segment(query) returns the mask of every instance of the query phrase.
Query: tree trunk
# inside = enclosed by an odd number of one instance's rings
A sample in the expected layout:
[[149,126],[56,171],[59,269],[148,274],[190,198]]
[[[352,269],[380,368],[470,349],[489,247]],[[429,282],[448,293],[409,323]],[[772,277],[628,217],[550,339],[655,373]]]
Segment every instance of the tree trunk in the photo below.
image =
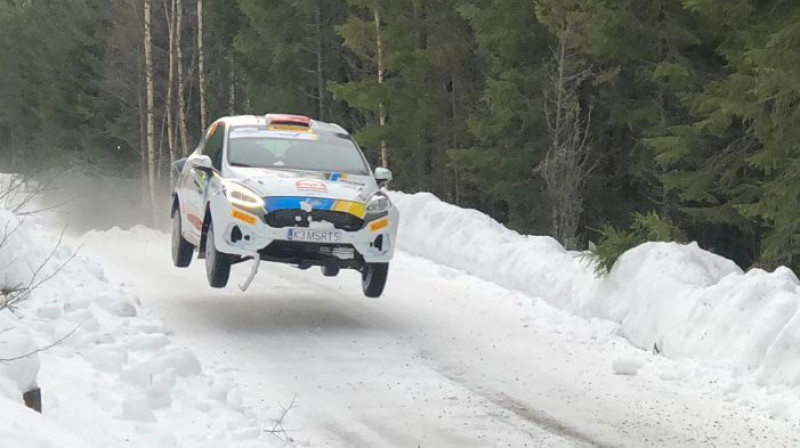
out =
[[318,0],[316,4],[315,15],[315,26],[316,54],[317,70],[316,69],[317,78],[318,120],[324,120],[325,85],[324,74],[324,57],[322,41],[322,21],[320,0]]
[[151,0],[144,0],[144,40],[145,66],[146,102],[146,129],[147,163],[147,186],[153,213],[153,220],[155,220],[156,203],[155,184],[155,162],[154,121],[154,102],[153,79],[152,43],[151,24]]
[[188,153],[189,144],[188,140],[186,118],[186,108],[185,83],[183,65],[182,38],[182,25],[183,11],[182,0],[176,0],[175,25],[176,23],[175,34],[175,38],[178,91],[178,125],[181,142],[181,154],[185,157]]
[[[384,83],[383,58],[383,44],[380,23],[380,13],[378,9],[378,3],[374,2],[374,20],[376,35],[377,59],[377,72],[378,84],[381,85]],[[381,137],[380,148],[381,163],[383,167],[388,168],[388,151],[385,139]],[[386,126],[386,111],[382,100],[379,100],[379,124],[382,129]]]
[[578,249],[579,243],[578,227],[583,210],[582,189],[592,169],[589,165],[591,147],[588,143],[591,111],[583,112],[578,96],[578,90],[582,81],[591,74],[588,69],[582,69],[570,47],[571,31],[567,24],[558,34],[558,46],[553,52],[553,59],[550,70],[550,85],[545,95],[546,100],[545,113],[550,143],[545,159],[536,169],[542,173],[551,208],[551,233],[568,249]]
[[197,40],[198,62],[199,97],[199,101],[201,124],[201,129],[205,130],[207,122],[207,113],[205,84],[204,60],[205,58],[203,44],[203,0],[197,0]]
[[236,89],[235,74],[236,76],[235,67],[235,55],[233,50],[231,48],[229,58],[229,64],[228,103],[228,114],[232,116],[235,115]]
[[175,134],[173,124],[173,105],[175,74],[175,36],[176,0],[171,0],[168,8],[165,0],[164,0],[164,8],[166,16],[169,38],[169,64],[167,86],[167,92],[165,102],[165,110],[167,125],[167,133],[170,165],[169,168],[171,184],[174,177],[172,168],[172,164],[177,158],[175,139]]

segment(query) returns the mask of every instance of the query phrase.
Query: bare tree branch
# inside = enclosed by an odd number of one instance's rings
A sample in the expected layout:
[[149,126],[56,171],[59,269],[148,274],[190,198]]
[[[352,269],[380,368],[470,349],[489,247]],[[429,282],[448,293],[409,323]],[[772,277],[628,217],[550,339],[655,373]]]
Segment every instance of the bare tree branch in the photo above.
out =
[[289,405],[285,407],[281,406],[283,411],[281,416],[276,420],[271,430],[262,431],[273,435],[283,442],[289,442],[293,440],[288,434],[294,430],[286,429],[284,426],[284,422],[286,417],[290,410],[294,408],[297,396],[294,395]]
[[61,344],[67,339],[73,335],[80,327],[80,325],[78,325],[65,335],[57,340],[45,346],[36,349],[22,355],[17,356],[10,358],[0,358],[0,363],[9,363],[26,358],[33,355],[47,350]]

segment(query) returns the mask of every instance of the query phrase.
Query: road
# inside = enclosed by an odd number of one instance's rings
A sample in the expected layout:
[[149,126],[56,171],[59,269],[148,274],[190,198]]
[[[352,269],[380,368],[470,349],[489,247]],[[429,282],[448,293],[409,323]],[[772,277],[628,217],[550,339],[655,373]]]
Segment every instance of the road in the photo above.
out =
[[[678,372],[693,368],[689,363],[668,360],[636,349],[616,334],[612,323],[586,320],[557,311],[541,301],[423,259],[399,253],[392,266],[386,293],[378,300],[364,299],[356,272],[343,272],[338,278],[324,278],[317,269],[302,271],[288,266],[265,264],[250,290],[242,294],[234,284],[243,280],[247,266],[236,266],[228,289],[214,291],[206,285],[202,260],[183,270],[170,266],[168,234],[140,229],[132,231],[91,232],[79,238],[85,245],[82,253],[103,263],[108,278],[140,298],[145,311],[162,319],[176,341],[196,352],[207,370],[236,382],[245,392],[245,404],[258,414],[266,429],[302,445],[329,447],[562,447],[584,446],[675,447],[716,446],[799,446],[797,428],[724,400],[719,388],[682,380]],[[637,375],[616,375],[611,364],[616,359],[634,359],[644,363]],[[272,422],[283,414],[281,406],[289,408],[279,427]]]

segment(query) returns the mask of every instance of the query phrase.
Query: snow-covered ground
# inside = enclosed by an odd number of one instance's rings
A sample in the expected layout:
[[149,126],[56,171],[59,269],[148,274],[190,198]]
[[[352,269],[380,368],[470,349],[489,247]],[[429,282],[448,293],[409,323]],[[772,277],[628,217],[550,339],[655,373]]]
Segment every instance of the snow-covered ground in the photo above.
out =
[[[619,334],[619,325],[607,320],[575,317],[525,293],[504,288],[459,270],[401,252],[394,263],[387,292],[380,300],[367,300],[361,295],[358,275],[349,271],[334,279],[322,277],[316,270],[300,271],[287,266],[266,265],[246,295],[233,288],[219,292],[205,287],[202,262],[182,271],[169,267],[167,234],[136,227],[133,231],[94,232],[86,236],[87,252],[102,259],[111,281],[127,282],[127,288],[168,321],[178,341],[195,348],[202,362],[215,374],[229,376],[245,390],[245,402],[258,413],[267,415],[275,398],[284,405],[295,402],[286,419],[289,433],[312,446],[717,446],[793,446],[800,443],[796,423],[769,415],[776,410],[784,417],[794,402],[758,389],[720,367],[691,360],[671,360],[634,347]],[[239,283],[246,274],[246,267],[238,266],[232,280]],[[270,406],[260,411],[261,402]]]
[[[184,271],[170,266],[168,234],[141,227],[88,232],[69,241],[83,246],[80,256],[18,313],[41,345],[80,325],[73,338],[41,355],[39,382],[44,391],[46,416],[97,446],[265,446],[288,440],[299,446],[602,446],[659,447],[800,446],[798,307],[800,303],[800,283],[789,270],[741,272],[733,263],[691,245],[647,244],[626,253],[607,278],[596,278],[586,257],[565,251],[552,238],[519,236],[479,213],[447,205],[427,194],[393,196],[402,210],[400,252],[393,263],[386,292],[380,300],[364,299],[356,272],[344,272],[337,278],[323,278],[318,270],[302,271],[288,266],[265,264],[249,292],[242,293],[234,286],[222,291],[207,288],[201,260]],[[235,266],[231,284],[242,281],[248,267]],[[32,416],[22,413],[17,428],[31,427]],[[0,423],[0,447],[6,434],[19,434]],[[0,401],[0,414],[12,408]]]
[[[109,282],[101,265],[69,244],[59,241],[60,231],[37,224],[37,216],[20,217],[0,209],[0,284],[5,301],[10,290],[33,285],[30,297],[16,304],[12,312],[0,309],[0,447],[178,447],[246,447],[283,446],[281,442],[265,431],[268,420],[259,421],[242,402],[241,390],[228,379],[206,374],[191,348],[176,344],[160,321],[141,308],[139,298],[129,293],[123,285]],[[22,407],[22,393],[39,385],[43,398],[43,417]]]

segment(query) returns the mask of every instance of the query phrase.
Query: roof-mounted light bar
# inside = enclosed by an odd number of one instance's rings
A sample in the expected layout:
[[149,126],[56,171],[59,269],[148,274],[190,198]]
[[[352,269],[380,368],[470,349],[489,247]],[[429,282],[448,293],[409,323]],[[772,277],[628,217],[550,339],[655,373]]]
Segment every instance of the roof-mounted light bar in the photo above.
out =
[[311,124],[311,120],[309,117],[296,115],[282,114],[267,114],[266,117],[267,125],[275,125],[298,126],[303,127],[310,128]]

